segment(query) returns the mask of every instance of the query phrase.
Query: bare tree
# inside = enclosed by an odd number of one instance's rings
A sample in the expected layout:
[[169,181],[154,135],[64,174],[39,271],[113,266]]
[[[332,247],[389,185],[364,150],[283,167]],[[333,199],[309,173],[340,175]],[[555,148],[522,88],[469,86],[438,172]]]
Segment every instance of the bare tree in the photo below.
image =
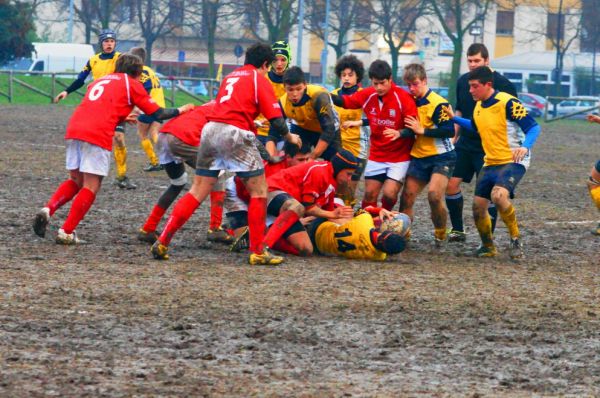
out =
[[600,0],[582,0],[582,29],[581,33],[582,37],[581,50],[592,53],[592,60],[591,79],[589,91],[590,95],[596,95],[596,71],[597,67],[596,62],[596,56],[600,48],[600,24],[597,23],[600,19]]
[[[296,0],[236,0],[240,8],[246,15],[247,19],[247,29],[254,38],[271,43],[280,40],[287,40],[297,18],[297,7],[295,7]],[[261,32],[261,21],[266,28],[267,34],[266,38]]]
[[416,20],[423,15],[425,8],[425,2],[417,0],[368,0],[367,2],[372,18],[372,22],[382,34],[384,40],[388,46],[390,52],[392,72],[392,76],[394,80],[397,78],[398,68],[398,58],[400,49],[405,45],[415,31]]
[[182,26],[184,15],[184,5],[183,0],[135,0],[138,21],[141,34],[145,41],[145,47],[147,54],[146,64],[150,65],[153,45],[157,39],[171,32],[176,28]]
[[[363,30],[364,24],[364,19],[363,17],[366,6],[364,2],[353,0],[330,0],[329,31],[327,44],[333,48],[338,59],[344,54],[347,47],[350,43],[366,40],[370,37],[370,32],[368,28]],[[325,0],[307,0],[307,30],[322,40],[324,39]],[[355,31],[355,37],[348,37],[349,31]]]
[[450,102],[455,102],[456,88],[457,79],[459,75],[463,50],[463,44],[464,38],[469,32],[470,28],[483,20],[494,0],[427,0],[432,12],[437,18],[445,34],[451,41],[454,46],[451,70],[449,89],[449,98]]

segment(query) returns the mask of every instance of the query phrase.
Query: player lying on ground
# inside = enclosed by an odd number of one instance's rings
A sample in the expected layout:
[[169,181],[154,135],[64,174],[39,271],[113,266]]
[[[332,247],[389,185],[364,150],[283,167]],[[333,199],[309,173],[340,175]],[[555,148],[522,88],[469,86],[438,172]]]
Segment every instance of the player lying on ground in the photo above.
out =
[[444,198],[449,179],[454,168],[456,157],[451,139],[454,135],[454,126],[445,110],[449,106],[448,101],[429,89],[425,69],[421,64],[410,64],[405,67],[404,80],[408,87],[409,91],[415,98],[418,110],[418,119],[409,116],[405,121],[406,126],[416,134],[416,139],[411,151],[411,159],[407,174],[406,182],[401,196],[400,211],[408,215],[413,220],[413,207],[418,194],[429,184],[427,197],[431,211],[431,217],[434,227],[434,243],[439,247],[446,241],[447,233],[446,229],[447,211]]
[[518,99],[506,93],[496,91],[493,87],[493,73],[486,65],[469,72],[470,93],[477,102],[471,120],[455,116],[450,108],[446,108],[454,122],[463,128],[479,134],[485,154],[484,165],[477,179],[473,204],[473,214],[482,244],[474,253],[477,257],[493,257],[498,253],[494,243],[490,216],[487,209],[491,200],[496,206],[501,217],[508,229],[510,237],[509,253],[511,258],[517,259],[523,256],[523,249],[515,209],[510,200],[514,197],[515,188],[525,173],[530,161],[531,149],[542,129],[529,114]]
[[70,178],[61,184],[44,207],[35,216],[33,227],[35,234],[44,237],[50,218],[56,210],[74,198],[72,205],[67,218],[56,236],[56,242],[62,244],[73,244],[80,243],[74,231],[92,205],[101,186],[103,178],[108,176],[114,131],[117,125],[127,120],[135,106],[159,120],[167,119],[192,110],[194,106],[190,103],[177,109],[166,109],[159,107],[147,93],[141,83],[137,80],[142,72],[142,62],[139,57],[128,54],[120,55],[116,65],[115,72],[98,79],[89,85],[87,92],[81,103],[75,110],[68,123],[65,137],[66,141],[66,167],[70,174]]

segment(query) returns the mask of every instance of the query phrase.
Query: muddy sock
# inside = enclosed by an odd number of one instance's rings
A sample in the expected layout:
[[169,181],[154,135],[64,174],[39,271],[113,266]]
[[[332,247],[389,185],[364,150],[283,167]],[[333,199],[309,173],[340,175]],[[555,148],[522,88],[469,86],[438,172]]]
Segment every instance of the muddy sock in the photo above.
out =
[[397,199],[393,198],[393,199],[383,196],[382,199],[382,208],[387,209],[385,210],[391,211],[397,202]]
[[491,220],[492,230],[492,234],[495,230],[497,221],[498,212],[497,208],[491,201],[488,207],[488,212],[490,216]]
[[367,207],[371,206],[373,207],[377,207],[377,201],[372,202],[364,200],[361,203],[361,208],[364,209]]
[[592,188],[590,186],[589,192],[593,202],[595,203],[595,204],[599,211],[600,209],[600,185]]
[[96,196],[90,189],[83,187],[75,197],[68,215],[62,227],[66,234],[70,234],[73,232],[89,210],[93,203]]
[[166,211],[167,210],[157,205],[155,205],[152,210],[145,223],[142,229],[146,232],[152,232],[156,231],[157,227]]
[[463,209],[464,201],[463,196],[461,191],[456,194],[452,195],[446,195],[446,203],[448,210],[449,215],[453,230],[458,231],[464,232],[463,217]]
[[259,254],[263,252],[263,244],[265,232],[266,214],[266,207],[267,199],[264,197],[251,197],[249,202],[248,209],[249,243],[249,248],[252,253]]
[[286,210],[278,216],[270,227],[267,233],[263,242],[266,246],[270,248],[274,247],[275,242],[277,242],[283,235],[295,222],[299,220],[299,217],[297,213],[291,210]]
[[214,231],[219,229],[222,223],[223,207],[225,195],[225,191],[211,191],[210,196],[210,218],[209,229]]
[[441,228],[434,228],[434,237],[439,240],[446,240],[447,235],[447,231],[445,227]]
[[294,255],[299,256],[299,250],[290,243],[286,240],[286,239],[282,238],[278,240],[277,240],[273,247],[271,247],[275,250],[286,253]]
[[483,245],[487,247],[494,247],[493,238],[491,227],[491,220],[487,212],[484,217],[480,219],[475,218],[475,223],[481,239]]
[[520,235],[516,217],[515,209],[511,204],[508,209],[504,211],[500,210],[499,212],[501,217],[503,221],[506,225],[508,229],[511,239],[519,238],[519,234]]
[[49,209],[50,217],[54,214],[57,209],[61,207],[68,202],[79,192],[80,188],[73,179],[68,179],[59,185],[59,186],[50,199],[46,205]]
[[159,238],[160,243],[164,245],[169,245],[174,235],[187,221],[189,219],[200,204],[200,203],[191,193],[187,193],[177,202],[171,214],[168,219],[162,232]]
[[147,138],[140,141],[140,144],[147,157],[149,160],[150,164],[154,165],[158,165],[159,161],[154,149],[152,142],[150,139]]
[[115,145],[113,149],[114,159],[115,157],[116,171],[116,175],[118,179],[124,178],[126,174],[127,169],[126,164],[126,159],[127,151],[126,147],[121,147]]

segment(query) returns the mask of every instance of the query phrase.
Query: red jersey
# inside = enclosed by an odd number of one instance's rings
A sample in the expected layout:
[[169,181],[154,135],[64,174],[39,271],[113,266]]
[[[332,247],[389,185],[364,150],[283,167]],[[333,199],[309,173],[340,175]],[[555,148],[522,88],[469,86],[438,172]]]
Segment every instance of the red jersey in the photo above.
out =
[[327,161],[312,162],[304,163],[286,169],[267,178],[269,192],[279,190],[286,192],[301,203],[308,209],[316,205],[326,210],[333,210],[334,206],[335,193],[337,188],[336,182],[333,176],[334,172],[332,164]]
[[244,65],[225,77],[222,82],[215,101],[216,105],[211,115],[207,117],[207,121],[212,121],[229,124],[248,131],[256,132],[254,121],[260,113],[268,120],[282,116],[281,109],[273,88],[269,80],[258,72],[257,68],[251,65]]
[[[276,163],[271,163],[264,161],[264,165],[265,177],[267,178],[279,172],[280,171],[288,168],[287,159],[284,158],[284,160],[280,162]],[[234,178],[236,189],[237,196],[245,202],[248,203],[250,199],[250,195],[240,178],[236,175]]]
[[96,80],[89,85],[86,93],[80,105],[76,108],[67,125],[65,139],[76,139],[96,145],[110,151],[112,147],[114,132],[118,124],[124,121],[135,105],[145,113],[149,115],[161,109],[149,95],[139,81],[123,73],[113,73]]
[[409,161],[414,138],[399,138],[393,141],[383,135],[383,131],[388,128],[400,131],[404,126],[404,119],[408,116],[418,117],[416,103],[410,94],[392,82],[390,91],[380,98],[372,86],[350,95],[341,96],[344,103],[344,108],[353,109],[363,108],[364,112],[368,119],[371,131],[369,160],[380,162],[396,162]]
[[201,132],[204,126],[207,122],[206,115],[210,113],[215,105],[214,101],[211,101],[203,105],[196,107],[191,111],[180,115],[170,120],[161,128],[160,132],[163,133],[172,135],[176,137],[186,144],[192,146],[198,147],[200,143]]

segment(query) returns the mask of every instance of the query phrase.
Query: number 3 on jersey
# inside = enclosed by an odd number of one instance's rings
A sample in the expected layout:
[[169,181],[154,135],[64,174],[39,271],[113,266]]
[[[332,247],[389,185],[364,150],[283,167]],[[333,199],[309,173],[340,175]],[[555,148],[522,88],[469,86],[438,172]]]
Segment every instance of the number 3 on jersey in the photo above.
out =
[[227,79],[226,86],[225,85],[226,95],[222,96],[219,102],[222,103],[230,99],[233,93],[234,85],[240,78],[238,77],[234,77],[236,78],[231,78]]
[[103,94],[104,90],[104,86],[110,83],[112,81],[110,80],[102,80],[104,81],[100,81],[94,85],[94,86],[90,91],[88,97],[90,101],[94,101],[96,100]]

